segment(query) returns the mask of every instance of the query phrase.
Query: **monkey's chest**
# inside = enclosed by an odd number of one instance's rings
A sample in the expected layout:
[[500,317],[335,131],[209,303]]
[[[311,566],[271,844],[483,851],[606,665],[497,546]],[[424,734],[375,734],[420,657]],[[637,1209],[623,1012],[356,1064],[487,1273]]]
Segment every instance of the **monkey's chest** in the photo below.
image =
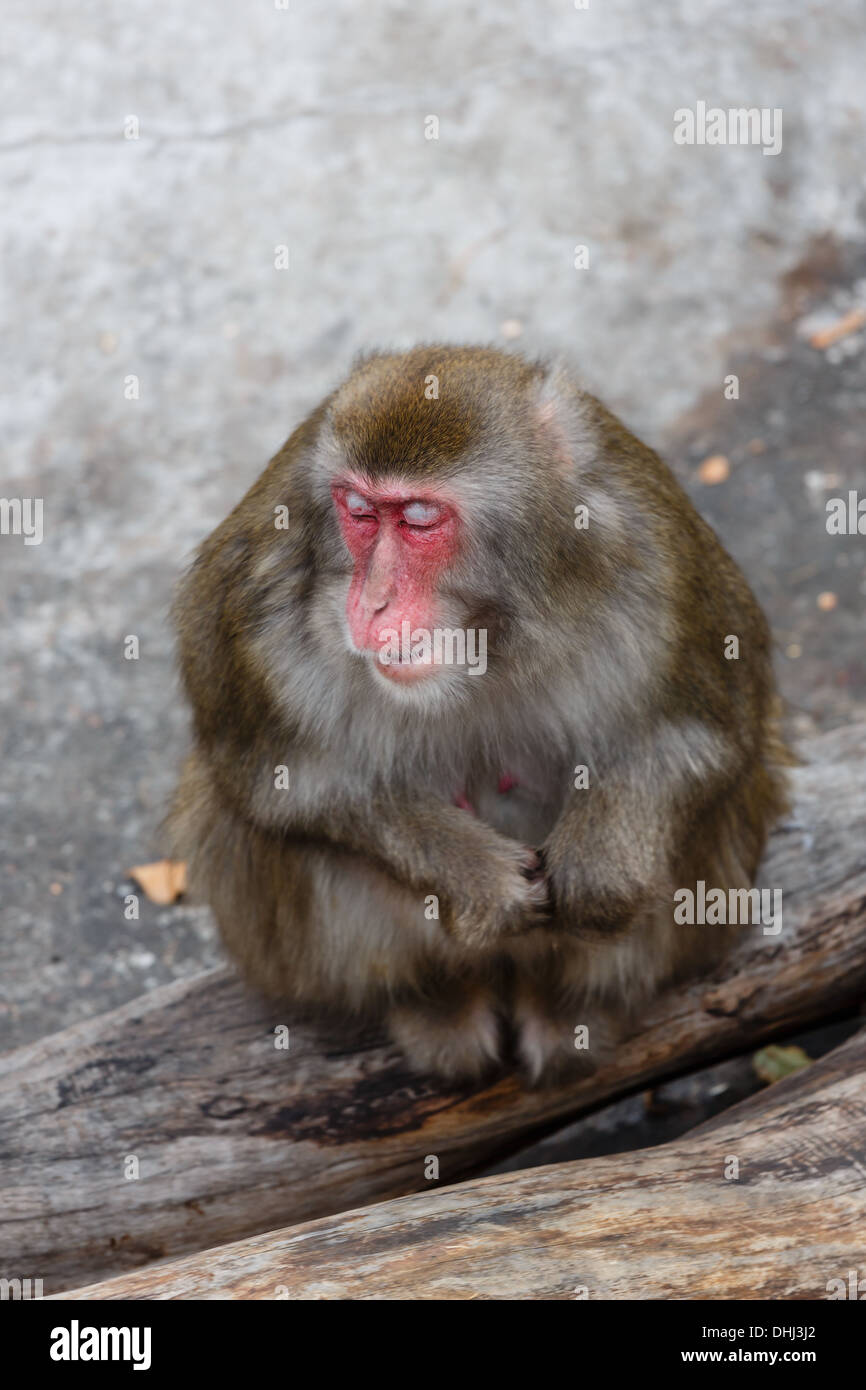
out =
[[514,759],[508,762],[508,769],[498,773],[488,772],[475,776],[456,799],[460,805],[504,835],[529,845],[539,845],[548,835],[558,816],[562,799],[561,786],[556,772],[542,764],[529,765],[528,760]]

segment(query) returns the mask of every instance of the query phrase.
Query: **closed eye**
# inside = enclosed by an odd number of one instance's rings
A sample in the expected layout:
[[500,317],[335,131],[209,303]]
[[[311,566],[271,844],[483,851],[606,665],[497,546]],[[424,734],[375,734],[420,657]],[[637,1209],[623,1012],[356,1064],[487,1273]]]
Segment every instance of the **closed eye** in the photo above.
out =
[[443,519],[444,513],[442,508],[436,504],[414,501],[404,506],[402,514],[403,520],[410,526],[420,528],[426,528],[437,524]]
[[351,516],[365,519],[374,519],[376,515],[375,510],[365,498],[350,488],[345,494],[345,505]]

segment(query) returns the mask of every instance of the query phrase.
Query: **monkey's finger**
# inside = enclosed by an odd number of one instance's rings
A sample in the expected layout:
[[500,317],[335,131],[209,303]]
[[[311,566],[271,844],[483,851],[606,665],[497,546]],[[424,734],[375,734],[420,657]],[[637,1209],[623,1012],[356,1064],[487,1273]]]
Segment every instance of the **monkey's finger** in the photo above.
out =
[[543,879],[545,872],[545,864],[543,851],[527,848],[524,855],[524,861],[521,872],[528,881],[533,882]]
[[542,876],[529,881],[529,886],[525,902],[525,908],[530,924],[542,924],[552,916],[553,910],[553,905],[550,893],[550,885],[546,878]]

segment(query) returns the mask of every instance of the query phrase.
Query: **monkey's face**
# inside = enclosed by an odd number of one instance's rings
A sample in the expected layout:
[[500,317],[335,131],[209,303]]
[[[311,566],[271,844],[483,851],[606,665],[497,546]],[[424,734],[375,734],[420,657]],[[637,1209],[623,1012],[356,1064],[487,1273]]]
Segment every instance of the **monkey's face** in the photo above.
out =
[[330,399],[303,467],[315,508],[314,539],[321,555],[320,582],[313,591],[322,656],[329,664],[334,657],[333,624],[339,623],[353,662],[353,687],[366,680],[377,695],[389,690],[395,700],[449,709],[455,703],[485,705],[518,668],[546,660],[551,644],[544,619],[575,542],[561,428],[544,403],[540,370],[496,353],[433,347],[402,356],[376,356],[367,361]]
[[445,489],[427,484],[413,485],[405,479],[371,479],[349,474],[333,483],[331,490],[340,530],[353,562],[345,609],[346,636],[351,651],[366,660],[378,679],[405,689],[434,679],[450,665],[467,666],[466,634],[454,626],[460,616],[446,596],[446,579],[460,551],[459,507]]

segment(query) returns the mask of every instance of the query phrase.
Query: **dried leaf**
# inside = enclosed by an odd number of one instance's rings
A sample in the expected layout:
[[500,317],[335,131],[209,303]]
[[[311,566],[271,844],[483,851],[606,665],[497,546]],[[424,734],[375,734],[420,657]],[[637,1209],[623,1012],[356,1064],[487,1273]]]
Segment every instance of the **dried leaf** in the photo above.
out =
[[722,455],[715,455],[709,457],[702,462],[698,469],[698,478],[704,485],[717,485],[727,480],[730,473],[730,467],[728,459]]
[[187,881],[186,863],[182,861],[164,860],[132,868],[128,871],[130,876],[141,888],[149,900],[160,905],[168,905],[175,902],[186,891]]
[[820,350],[826,349],[842,339],[855,332],[866,323],[866,309],[859,307],[851,310],[833,324],[812,334],[809,340],[811,346]]

